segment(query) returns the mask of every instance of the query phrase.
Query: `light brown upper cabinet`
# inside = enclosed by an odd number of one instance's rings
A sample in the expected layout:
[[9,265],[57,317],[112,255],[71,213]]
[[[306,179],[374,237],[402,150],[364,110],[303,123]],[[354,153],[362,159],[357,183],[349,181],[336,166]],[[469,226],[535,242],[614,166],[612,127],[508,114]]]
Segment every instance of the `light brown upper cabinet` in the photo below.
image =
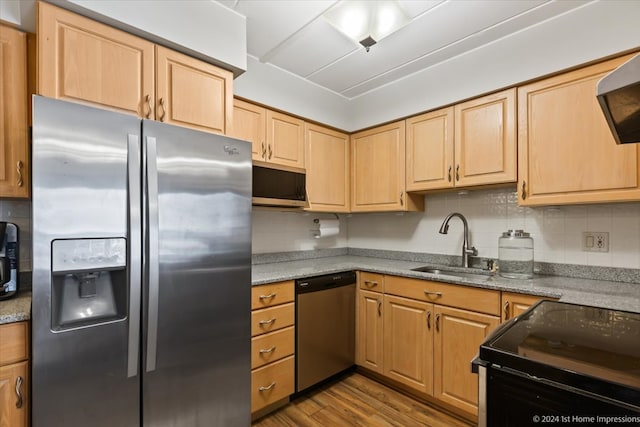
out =
[[407,194],[405,190],[405,121],[396,122],[356,133],[351,135],[351,212],[384,211],[405,211],[424,210],[424,197]]
[[208,132],[225,133],[231,124],[232,106],[232,73],[204,62],[153,44],[146,40],[46,3],[38,1],[38,64],[37,93],[49,97],[90,104],[151,119],[155,119]]
[[454,187],[453,175],[454,153],[453,147],[454,143],[454,107],[449,107],[406,119],[406,130],[407,134],[406,147],[406,181],[407,191],[420,191],[450,188]]
[[0,25],[0,62],[2,72],[0,78],[0,140],[0,151],[2,155],[0,159],[0,197],[29,198],[30,166],[28,131],[27,47],[26,34],[8,26]]
[[306,186],[309,206],[310,211],[349,212],[350,207],[349,190],[349,135],[310,123],[305,123]]
[[266,126],[267,132],[267,149],[265,155],[267,162],[275,163],[280,165],[301,168],[305,168],[304,145],[304,121],[300,119],[275,111],[267,110],[266,117],[267,122]]
[[640,199],[640,146],[634,144],[616,145],[595,96],[596,84],[604,75],[629,59],[630,55],[545,79],[519,88],[518,98],[519,166],[520,176],[518,184],[519,204],[531,206],[582,203],[631,201]]
[[156,94],[157,100],[156,119],[165,122],[209,132],[224,134],[231,125],[231,117],[233,109],[233,91],[232,86],[233,76],[231,72],[185,55],[156,45]]
[[455,151],[454,155],[455,161],[453,172],[456,187],[496,184],[513,182],[517,182],[516,105],[516,89],[512,88],[455,105]]
[[37,92],[44,96],[78,102],[83,102],[147,118],[154,118],[153,106],[154,88],[154,44],[140,38],[46,3],[38,1],[38,71]]
[[515,182],[517,178],[516,133],[516,89],[510,89],[478,98],[447,108],[434,111],[407,119],[407,177],[407,191],[421,191]]
[[233,122],[231,130],[228,134],[232,137],[252,142],[252,160],[265,160],[267,151],[266,142],[266,108],[235,98],[233,105]]

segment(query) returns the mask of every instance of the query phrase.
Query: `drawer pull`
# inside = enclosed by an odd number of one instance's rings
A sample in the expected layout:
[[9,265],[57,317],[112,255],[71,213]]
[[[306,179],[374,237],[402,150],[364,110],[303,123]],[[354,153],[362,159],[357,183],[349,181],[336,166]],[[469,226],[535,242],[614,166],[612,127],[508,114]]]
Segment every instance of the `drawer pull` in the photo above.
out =
[[374,287],[378,286],[379,283],[377,281],[373,281],[365,280],[364,283],[367,287]]
[[159,100],[159,111],[161,108],[161,113],[159,117],[160,121],[163,122],[166,114],[166,110],[164,98],[161,97]]
[[262,325],[269,325],[273,323],[276,319],[274,318],[272,318],[268,320],[263,320],[259,321],[259,324]]
[[151,103],[151,99],[149,94],[148,93],[145,97],[145,101],[147,108],[147,112],[145,115],[146,118],[149,119],[151,115],[152,111]]
[[276,349],[276,346],[272,346],[271,348],[267,349],[260,349],[259,352],[260,353],[262,354],[271,353]]
[[23,383],[23,378],[19,375],[16,380],[15,392],[17,396],[16,407],[17,408],[22,408],[23,404],[23,399],[22,392],[21,388]]
[[426,315],[427,327],[429,331],[431,328],[431,317],[432,315],[430,310],[429,310]]
[[263,386],[259,387],[259,391],[261,392],[271,390],[276,384],[276,382],[272,382],[269,386]]
[[440,297],[443,295],[442,292],[432,291],[424,290],[425,295],[429,296],[433,296]]
[[23,162],[20,160],[18,160],[16,165],[16,169],[18,178],[17,181],[17,185],[18,187],[22,187],[24,183],[22,175]]
[[271,293],[267,295],[261,295],[260,294],[259,299],[262,299],[261,300],[274,298],[276,295],[276,293]]
[[378,316],[381,317],[382,315],[382,301],[380,300],[377,301],[377,306]]
[[504,305],[504,316],[505,320],[508,320],[509,318],[509,301],[506,301]]
[[435,328],[438,333],[440,329],[439,323],[440,319],[440,315],[438,312],[435,317]]

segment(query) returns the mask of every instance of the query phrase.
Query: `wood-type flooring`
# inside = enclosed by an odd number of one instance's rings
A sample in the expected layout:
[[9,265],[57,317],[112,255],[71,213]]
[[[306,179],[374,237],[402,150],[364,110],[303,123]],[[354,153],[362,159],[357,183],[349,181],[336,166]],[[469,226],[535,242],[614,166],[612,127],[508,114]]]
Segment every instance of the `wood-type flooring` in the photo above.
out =
[[284,407],[254,422],[252,427],[335,427],[352,426],[443,427],[468,427],[472,425],[413,399],[354,371],[335,382],[330,383],[294,400]]

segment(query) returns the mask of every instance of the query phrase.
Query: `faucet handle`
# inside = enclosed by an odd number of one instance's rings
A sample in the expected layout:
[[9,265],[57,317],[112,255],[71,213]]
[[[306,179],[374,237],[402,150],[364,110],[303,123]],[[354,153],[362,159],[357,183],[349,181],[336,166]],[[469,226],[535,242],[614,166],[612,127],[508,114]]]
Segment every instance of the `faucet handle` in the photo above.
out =
[[472,247],[465,250],[466,253],[473,256],[477,256],[478,255],[478,251],[473,245]]

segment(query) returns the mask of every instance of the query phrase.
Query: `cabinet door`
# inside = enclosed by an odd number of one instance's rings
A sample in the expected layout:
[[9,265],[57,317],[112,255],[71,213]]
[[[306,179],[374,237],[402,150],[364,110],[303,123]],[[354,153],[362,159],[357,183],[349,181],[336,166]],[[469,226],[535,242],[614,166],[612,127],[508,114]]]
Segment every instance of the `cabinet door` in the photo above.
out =
[[501,298],[502,304],[502,321],[505,321],[521,314],[538,301],[542,299],[549,299],[544,297],[508,292],[502,292]]
[[154,89],[154,45],[142,39],[43,2],[38,2],[38,73],[37,92],[44,96],[72,101],[89,103],[142,117],[153,118],[154,114],[152,110]]
[[406,124],[406,191],[420,191],[436,189],[450,188],[454,186],[453,176],[454,152],[454,108],[450,107],[407,119]]
[[478,98],[459,104],[455,106],[455,186],[465,186],[517,182],[516,127],[516,89],[512,88],[501,92]]
[[252,160],[266,160],[267,151],[266,142],[266,109],[242,100],[234,99],[233,116],[233,121],[231,129],[228,135],[232,137],[252,142]]
[[640,144],[616,145],[595,95],[596,84],[604,75],[630,58],[626,56],[539,81],[519,88],[518,93],[518,142],[520,179],[518,185],[519,205],[552,205],[576,203],[628,201],[640,199]]
[[304,159],[304,121],[285,114],[269,110],[267,110],[267,161],[281,165],[301,168],[305,168]]
[[29,411],[28,406],[29,401],[28,386],[29,382],[28,377],[28,361],[17,363],[0,367],[0,423],[3,426],[18,427],[28,427],[28,415]]
[[392,296],[384,295],[384,355],[383,360],[384,372],[386,376],[409,386],[421,392],[433,394],[433,341],[432,326],[433,304]]
[[380,211],[398,211],[419,210],[423,209],[424,198],[406,194],[405,189],[405,121],[400,121],[394,123],[364,131],[351,135],[351,210],[355,212]]
[[0,159],[0,197],[14,197],[29,198],[29,192],[30,164],[27,120],[28,116],[27,75],[27,49],[26,34],[12,28],[0,25],[0,62],[2,73],[0,77],[0,103],[2,107],[0,111],[0,151],[2,155]]
[[478,405],[478,375],[471,373],[471,362],[478,351],[480,345],[491,330],[499,325],[499,317],[436,305],[435,309],[434,358],[434,396],[442,401],[473,415],[477,415]]
[[232,128],[231,118],[233,107],[232,73],[202,61],[160,46],[156,46],[156,71],[157,75],[156,94],[157,101],[156,108],[156,119],[165,122],[208,132],[224,134],[228,128]]
[[356,338],[356,364],[378,373],[382,373],[383,349],[383,320],[382,315],[383,305],[382,294],[374,292],[361,290],[358,290],[357,307]]
[[343,212],[349,212],[350,205],[349,192],[349,177],[350,173],[349,158],[349,136],[318,125],[305,123],[306,187],[308,195],[309,210],[314,211]]

